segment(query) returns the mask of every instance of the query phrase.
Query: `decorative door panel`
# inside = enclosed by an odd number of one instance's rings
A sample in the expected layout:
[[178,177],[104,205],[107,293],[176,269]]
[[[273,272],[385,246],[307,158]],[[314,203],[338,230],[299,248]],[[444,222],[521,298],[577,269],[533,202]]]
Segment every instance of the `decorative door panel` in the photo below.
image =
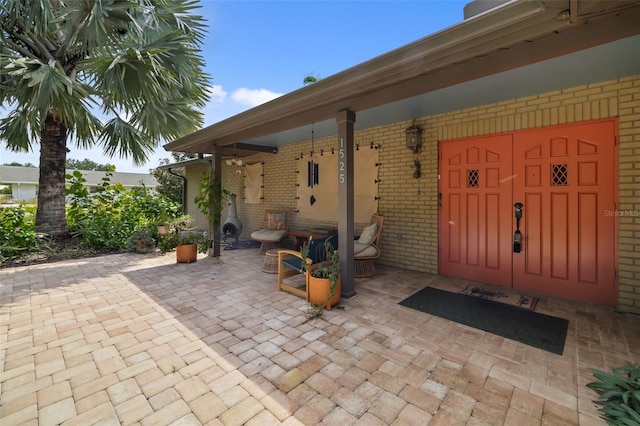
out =
[[[605,212],[615,210],[616,173],[615,164],[615,143],[617,120],[603,120],[496,136],[489,136],[442,142],[440,156],[440,192],[441,205],[439,221],[439,273],[466,279],[497,284],[554,296],[605,305],[616,305],[616,216]],[[515,203],[523,203],[519,228],[521,235],[520,252],[516,251],[514,241],[516,228]]]
[[441,183],[440,246],[439,269],[441,274],[511,286],[511,255],[510,251],[512,174],[512,135],[442,142],[441,147]]
[[615,275],[615,220],[604,212],[614,210],[615,176],[615,121],[601,121],[518,133],[514,135],[514,174],[524,171],[524,177],[514,179],[514,201],[524,203],[521,225],[523,236],[523,250],[513,256],[513,287],[520,289],[598,304],[615,305],[616,300]]

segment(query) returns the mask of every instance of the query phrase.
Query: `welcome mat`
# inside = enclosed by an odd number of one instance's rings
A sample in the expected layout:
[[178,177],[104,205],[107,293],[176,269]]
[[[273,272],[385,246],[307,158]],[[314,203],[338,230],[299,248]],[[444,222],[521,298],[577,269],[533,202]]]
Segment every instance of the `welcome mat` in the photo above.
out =
[[557,354],[562,355],[568,327],[568,320],[538,313],[502,303],[462,294],[449,292],[430,287],[426,287],[398,303],[410,308],[488,332]]
[[539,298],[523,295],[509,289],[499,289],[473,284],[468,284],[459,292],[462,294],[499,302],[534,311]]

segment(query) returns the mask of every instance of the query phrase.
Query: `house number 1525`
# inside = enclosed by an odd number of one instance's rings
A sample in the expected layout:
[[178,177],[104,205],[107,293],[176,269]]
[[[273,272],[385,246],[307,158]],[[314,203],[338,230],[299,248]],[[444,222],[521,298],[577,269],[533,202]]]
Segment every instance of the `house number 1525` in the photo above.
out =
[[344,185],[345,181],[345,163],[344,158],[345,154],[344,149],[344,139],[340,137],[339,142],[339,183]]

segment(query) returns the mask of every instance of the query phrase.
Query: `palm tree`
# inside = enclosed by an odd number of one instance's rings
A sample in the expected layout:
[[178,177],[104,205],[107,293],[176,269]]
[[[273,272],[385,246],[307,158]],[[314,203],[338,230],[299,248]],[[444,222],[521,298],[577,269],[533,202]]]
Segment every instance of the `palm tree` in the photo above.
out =
[[99,145],[107,156],[131,157],[136,164],[143,164],[161,141],[172,140],[195,130],[203,123],[200,111],[207,99],[209,76],[203,71],[204,63],[199,51],[205,32],[204,19],[193,12],[198,8],[196,0],[0,0],[0,105],[8,109],[10,114],[0,120],[0,138],[13,151],[29,151],[35,143],[40,142],[40,172],[36,227],[55,236],[67,233],[65,213],[65,167],[68,142],[83,148]]

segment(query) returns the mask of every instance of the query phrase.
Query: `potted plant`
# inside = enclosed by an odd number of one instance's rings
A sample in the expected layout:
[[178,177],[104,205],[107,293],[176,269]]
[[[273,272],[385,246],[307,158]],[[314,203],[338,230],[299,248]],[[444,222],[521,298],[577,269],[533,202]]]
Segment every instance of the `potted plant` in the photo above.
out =
[[178,263],[190,263],[197,260],[197,252],[206,253],[209,247],[209,240],[206,232],[197,231],[190,229],[191,219],[190,215],[183,215],[173,220],[170,226],[169,232],[165,235],[159,237],[158,242],[158,247],[163,254],[176,248],[176,259]]
[[316,264],[310,264],[305,260],[309,258],[308,253],[308,247],[306,243],[302,247],[301,251],[304,261],[303,267],[309,270],[309,279],[308,286],[309,302],[311,306],[310,315],[316,317],[321,315],[323,309],[329,310],[339,302],[341,289],[341,272],[338,252],[333,246],[330,241],[326,240],[323,246],[325,260]]
[[176,259],[177,263],[189,263],[197,261],[197,252],[206,253],[209,247],[209,240],[205,232],[184,231],[177,233],[176,244]]
[[137,253],[148,253],[154,251],[156,246],[155,236],[151,228],[147,227],[140,227],[135,229],[134,233],[129,237],[128,242],[128,249]]

